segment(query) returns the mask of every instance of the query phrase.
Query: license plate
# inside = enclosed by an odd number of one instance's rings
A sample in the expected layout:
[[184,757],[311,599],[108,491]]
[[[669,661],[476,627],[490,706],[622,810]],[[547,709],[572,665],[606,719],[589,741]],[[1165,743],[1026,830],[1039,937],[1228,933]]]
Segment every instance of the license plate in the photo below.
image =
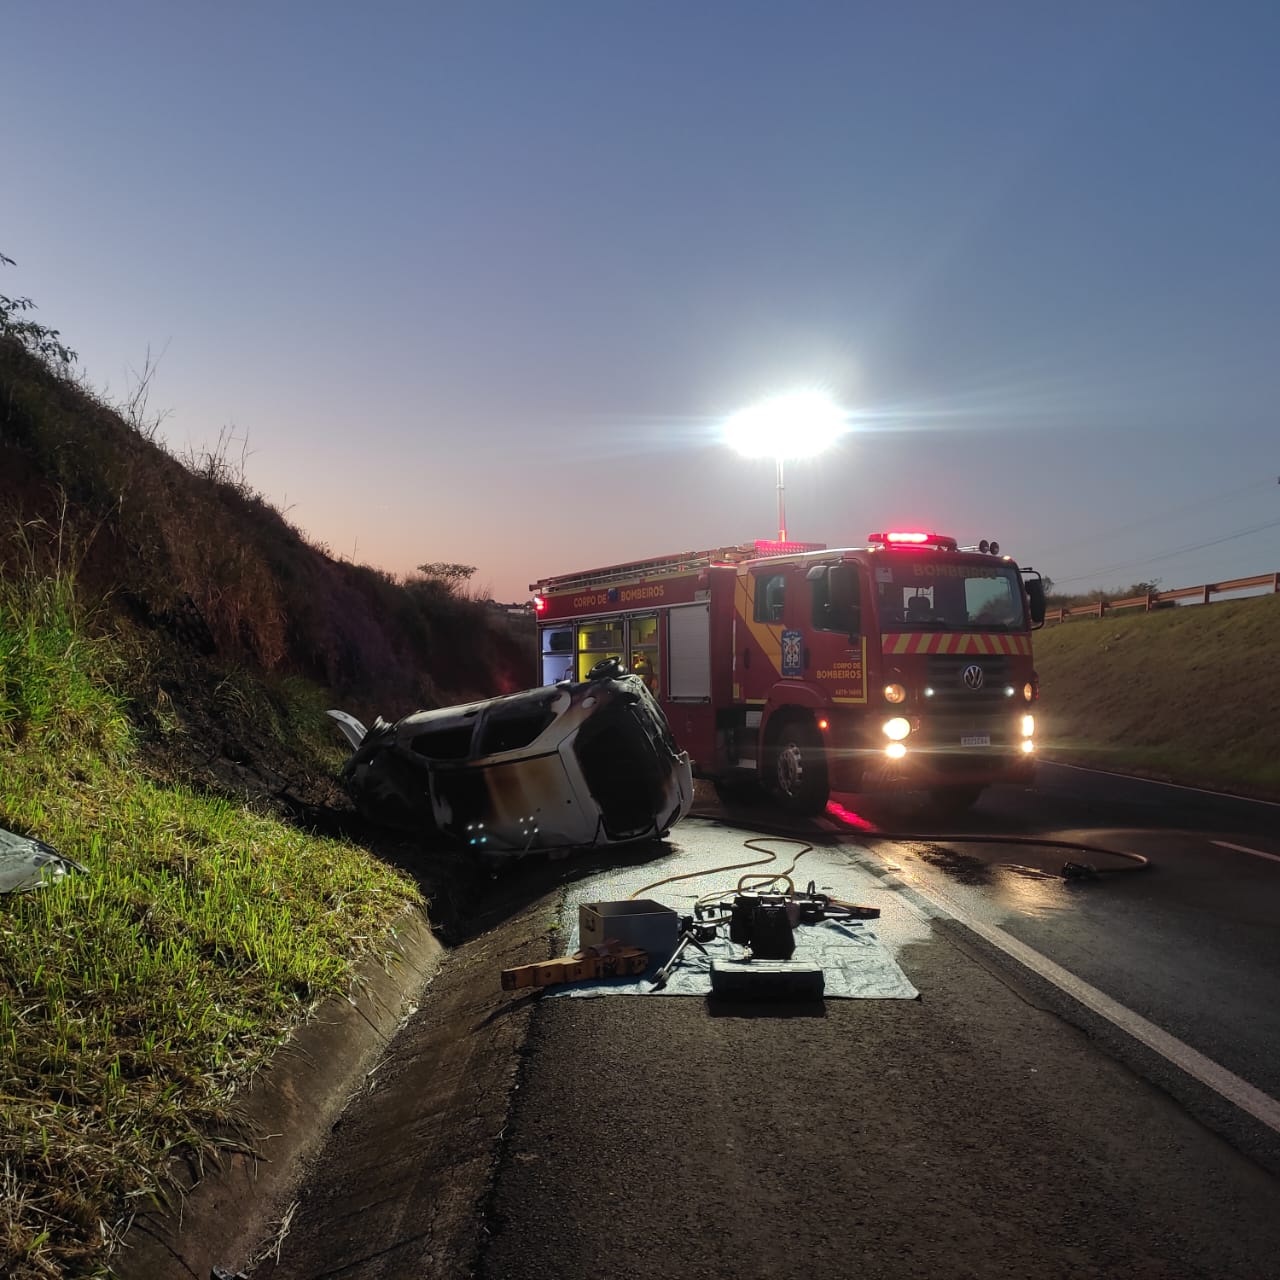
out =
[[960,740],[961,745],[967,747],[981,747],[990,746],[991,740],[989,734],[973,734],[962,736]]

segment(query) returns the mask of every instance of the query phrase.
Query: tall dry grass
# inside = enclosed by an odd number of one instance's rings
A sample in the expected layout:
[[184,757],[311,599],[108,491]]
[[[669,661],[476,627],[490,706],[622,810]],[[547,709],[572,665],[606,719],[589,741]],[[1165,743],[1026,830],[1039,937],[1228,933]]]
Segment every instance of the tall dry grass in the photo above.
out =
[[[130,421],[94,393],[8,339],[0,338],[0,514],[28,528],[47,556],[56,556],[55,538],[73,539],[81,551],[78,574],[81,590],[228,667],[243,664],[272,675],[298,674],[322,684],[358,712],[393,716],[424,706],[505,692],[534,683],[535,673],[533,625],[431,581],[403,581],[377,569],[339,560],[310,541],[251,486],[230,437],[180,460],[161,447],[135,410]],[[0,547],[0,572],[14,571],[13,549]]]

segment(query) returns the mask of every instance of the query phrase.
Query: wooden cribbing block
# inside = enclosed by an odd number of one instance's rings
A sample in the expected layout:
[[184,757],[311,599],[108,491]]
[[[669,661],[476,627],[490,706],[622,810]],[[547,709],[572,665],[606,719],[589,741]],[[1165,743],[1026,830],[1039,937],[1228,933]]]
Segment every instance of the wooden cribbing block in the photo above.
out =
[[649,966],[648,953],[637,947],[623,946],[610,939],[603,944],[582,949],[572,955],[501,970],[501,989],[508,990],[546,986],[583,980],[642,975]]

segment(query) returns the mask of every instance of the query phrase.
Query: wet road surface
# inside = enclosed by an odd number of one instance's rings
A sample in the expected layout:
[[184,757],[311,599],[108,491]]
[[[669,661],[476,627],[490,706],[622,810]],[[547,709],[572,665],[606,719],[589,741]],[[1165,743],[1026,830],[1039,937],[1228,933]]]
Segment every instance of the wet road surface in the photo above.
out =
[[[1041,764],[1035,789],[994,788],[956,830],[978,837],[974,843],[865,841],[865,847],[885,866],[894,867],[933,899],[1006,932],[1275,1099],[1280,1093],[1280,807],[1060,766]],[[1134,873],[1132,863],[1096,854],[981,842],[982,832],[1084,842],[1145,855],[1151,870]],[[853,816],[838,802],[818,826],[841,828],[856,840],[866,828],[851,797]],[[1090,862],[1106,872],[1098,881],[1066,882],[1058,872],[1069,857]]]

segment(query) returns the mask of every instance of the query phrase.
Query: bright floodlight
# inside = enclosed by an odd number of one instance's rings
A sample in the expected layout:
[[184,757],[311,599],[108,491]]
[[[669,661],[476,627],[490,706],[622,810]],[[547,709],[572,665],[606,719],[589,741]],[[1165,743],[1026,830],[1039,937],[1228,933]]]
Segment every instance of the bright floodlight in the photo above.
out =
[[784,460],[813,456],[831,446],[846,430],[845,415],[824,393],[805,391],[776,397],[734,415],[725,425],[725,439],[736,451],[748,457],[771,457],[776,461],[779,543],[787,543],[784,497]]
[[836,404],[821,392],[797,392],[776,397],[735,414],[725,425],[725,438],[736,451],[748,457],[771,457],[777,459],[795,459],[814,455],[831,446],[846,430],[845,416]]

